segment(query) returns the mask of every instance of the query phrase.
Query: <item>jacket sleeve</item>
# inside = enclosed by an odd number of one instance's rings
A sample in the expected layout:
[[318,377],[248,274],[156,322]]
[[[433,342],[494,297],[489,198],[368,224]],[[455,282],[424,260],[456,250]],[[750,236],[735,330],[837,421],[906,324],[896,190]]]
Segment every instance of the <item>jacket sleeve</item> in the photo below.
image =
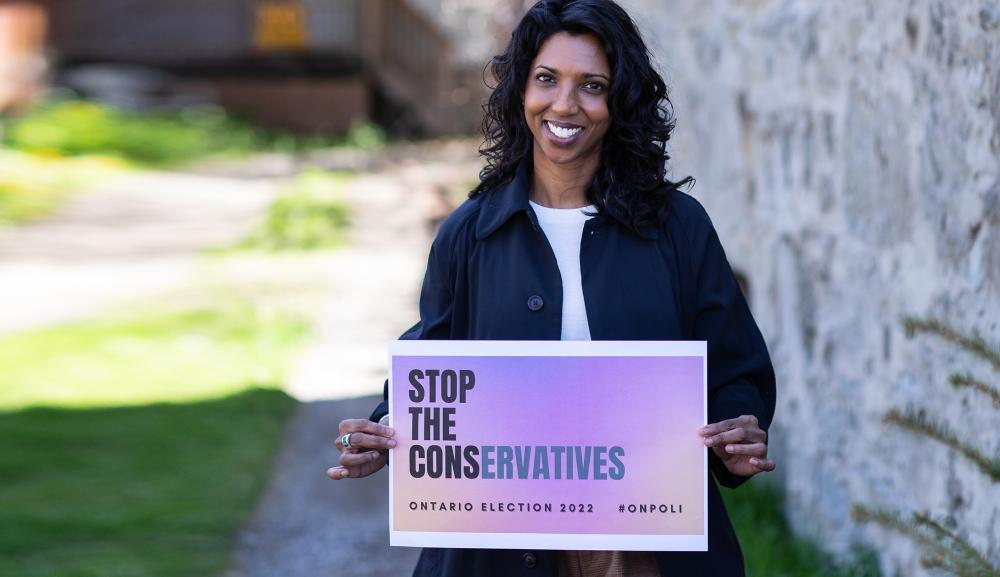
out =
[[[400,339],[444,340],[450,338],[453,303],[454,277],[454,252],[453,248],[454,236],[447,232],[446,222],[432,244],[422,285],[419,300],[419,310],[420,320],[401,335]],[[378,421],[388,413],[388,378],[383,385],[383,400],[370,415],[369,420]]]
[[[694,339],[707,341],[708,387],[708,422],[717,422],[745,415],[756,415],[761,429],[768,430],[775,408],[775,376],[765,342],[753,318],[710,219],[700,204],[688,197],[693,206],[693,216],[688,224],[691,260],[695,281]],[[734,489],[749,478],[731,474],[713,451],[709,449],[711,471],[723,486]]]

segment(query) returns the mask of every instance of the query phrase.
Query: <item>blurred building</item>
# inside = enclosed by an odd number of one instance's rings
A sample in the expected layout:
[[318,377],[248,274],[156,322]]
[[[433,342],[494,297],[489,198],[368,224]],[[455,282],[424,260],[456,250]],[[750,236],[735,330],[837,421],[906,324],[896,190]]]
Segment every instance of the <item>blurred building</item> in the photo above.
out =
[[[486,49],[467,50],[465,38],[489,38],[487,31],[469,30],[469,23],[487,25],[491,9],[468,1],[460,18],[442,21],[442,14],[458,14],[452,5],[403,0],[23,0],[17,3],[21,21],[28,10],[49,22],[46,54],[56,82],[88,95],[135,107],[173,106],[211,100],[247,115],[263,125],[309,132],[339,132],[357,120],[375,120],[398,134],[435,134],[469,131],[478,124],[485,90],[479,72]],[[29,43],[22,37],[19,50]]]

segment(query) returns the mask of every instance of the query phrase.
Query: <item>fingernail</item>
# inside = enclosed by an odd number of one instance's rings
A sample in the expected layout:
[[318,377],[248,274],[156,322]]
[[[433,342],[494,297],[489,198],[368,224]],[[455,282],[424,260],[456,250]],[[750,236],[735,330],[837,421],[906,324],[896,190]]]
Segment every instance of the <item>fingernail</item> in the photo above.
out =
[[731,445],[727,445],[725,449],[726,451],[726,452],[730,453],[734,452],[734,447]]
[[387,444],[391,449],[391,447],[395,447],[397,443],[396,442],[395,440],[391,439],[387,442]]
[[761,464],[761,463],[757,458],[756,460],[755,458],[750,460],[750,463],[755,466],[760,466]]
[[326,471],[327,476],[334,476],[335,472],[335,468],[331,468]]
[[387,434],[390,436],[394,436],[395,432],[394,429],[390,428],[387,428]]
[[711,437],[709,437],[704,440],[705,445],[709,445],[710,446],[712,444],[713,440]]

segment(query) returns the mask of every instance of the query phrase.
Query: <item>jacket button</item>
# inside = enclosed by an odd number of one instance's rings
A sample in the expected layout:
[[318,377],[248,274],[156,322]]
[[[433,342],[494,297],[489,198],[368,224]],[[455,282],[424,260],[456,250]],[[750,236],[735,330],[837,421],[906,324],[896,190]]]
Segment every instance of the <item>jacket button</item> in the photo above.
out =
[[528,308],[532,311],[538,311],[543,307],[544,303],[543,299],[537,295],[533,295],[528,298],[527,303]]
[[536,556],[530,552],[526,552],[523,557],[525,567],[530,569],[535,567],[537,563]]

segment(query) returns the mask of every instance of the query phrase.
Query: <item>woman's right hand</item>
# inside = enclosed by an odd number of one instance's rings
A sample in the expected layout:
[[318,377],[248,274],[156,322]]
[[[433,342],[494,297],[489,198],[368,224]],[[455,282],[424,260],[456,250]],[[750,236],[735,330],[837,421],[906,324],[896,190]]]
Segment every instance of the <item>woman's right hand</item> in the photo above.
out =
[[[388,449],[396,446],[393,428],[364,419],[346,419],[339,424],[339,435],[335,443],[341,454],[339,460],[340,464],[327,470],[327,476],[335,480],[368,476],[376,472],[388,463]],[[350,435],[348,440],[350,448],[345,449],[342,440],[344,435]]]

